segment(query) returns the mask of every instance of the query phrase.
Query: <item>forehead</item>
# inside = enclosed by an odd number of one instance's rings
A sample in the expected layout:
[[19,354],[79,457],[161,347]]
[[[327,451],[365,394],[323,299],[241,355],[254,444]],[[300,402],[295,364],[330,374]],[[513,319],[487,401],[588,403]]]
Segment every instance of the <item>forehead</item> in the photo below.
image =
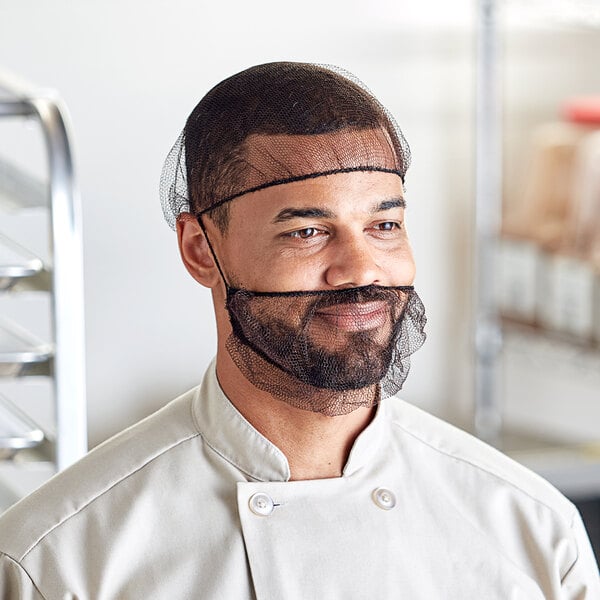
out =
[[380,169],[392,171],[401,171],[402,167],[396,154],[391,138],[385,129],[361,129],[345,128],[341,130],[322,134],[300,135],[250,135],[244,142],[242,151],[247,168],[244,176],[247,189],[268,182],[306,176],[312,174],[326,173],[354,169]]
[[338,173],[269,187],[240,197],[231,202],[230,215],[230,227],[246,229],[260,225],[273,225],[280,221],[277,217],[287,210],[319,209],[337,219],[341,219],[367,216],[376,211],[381,204],[391,200],[403,200],[403,188],[401,179],[397,174],[374,171],[358,171],[346,173]]

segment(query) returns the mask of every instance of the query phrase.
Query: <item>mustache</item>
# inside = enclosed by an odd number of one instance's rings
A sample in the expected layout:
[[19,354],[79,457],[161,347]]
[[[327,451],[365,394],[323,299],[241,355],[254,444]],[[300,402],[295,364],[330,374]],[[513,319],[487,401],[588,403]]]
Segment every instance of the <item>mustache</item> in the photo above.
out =
[[[270,292],[252,291],[242,288],[228,288],[226,304],[228,308],[241,314],[252,314],[251,306],[256,310],[258,306],[270,311],[272,316],[282,318],[286,311],[301,311],[302,315],[301,320],[303,328],[307,326],[318,311],[339,305],[358,304],[375,301],[383,301],[394,311],[403,309],[410,295],[414,290],[414,286],[383,286],[372,284],[365,286],[328,290],[314,290],[282,292]],[[276,302],[279,298],[283,302]]]
[[319,296],[315,298],[311,306],[312,310],[317,311],[321,309],[344,304],[356,304],[374,301],[381,301],[389,303],[398,301],[398,290],[407,290],[407,288],[379,286],[372,284],[367,286],[319,292]]
[[371,300],[384,299],[398,294],[399,291],[407,293],[414,291],[414,286],[384,286],[373,284],[364,286],[327,290],[310,290],[279,292],[254,291],[241,287],[227,286],[227,292],[228,296],[237,296],[245,298],[252,298],[256,297],[269,298],[314,297],[315,299],[322,298],[335,299],[334,303],[355,302],[362,302]]

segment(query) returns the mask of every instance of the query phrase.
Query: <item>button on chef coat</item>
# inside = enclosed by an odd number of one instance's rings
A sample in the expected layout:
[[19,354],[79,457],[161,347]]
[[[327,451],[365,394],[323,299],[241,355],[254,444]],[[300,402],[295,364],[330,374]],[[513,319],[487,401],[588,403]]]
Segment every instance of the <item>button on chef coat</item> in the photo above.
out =
[[137,599],[238,599],[277,600],[399,598],[414,600],[450,599],[523,600],[600,598],[598,574],[587,537],[575,507],[545,481],[481,442],[395,397],[381,402],[373,420],[356,440],[340,478],[291,482],[287,458],[245,420],[221,392],[212,363],[201,386],[181,396],[161,410],[93,450],[87,457],[55,478],[0,517],[0,594],[2,598],[62,600],[69,592],[80,600]]

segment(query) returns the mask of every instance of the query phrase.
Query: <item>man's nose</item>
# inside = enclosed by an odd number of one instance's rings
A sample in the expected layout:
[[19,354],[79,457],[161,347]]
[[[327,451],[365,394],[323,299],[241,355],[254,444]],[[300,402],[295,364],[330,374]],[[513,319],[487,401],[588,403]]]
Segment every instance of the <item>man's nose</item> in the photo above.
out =
[[350,235],[338,240],[330,249],[331,253],[330,261],[325,275],[327,284],[333,287],[358,287],[373,284],[382,284],[381,278],[383,274],[376,260],[376,253],[363,236],[354,236]]

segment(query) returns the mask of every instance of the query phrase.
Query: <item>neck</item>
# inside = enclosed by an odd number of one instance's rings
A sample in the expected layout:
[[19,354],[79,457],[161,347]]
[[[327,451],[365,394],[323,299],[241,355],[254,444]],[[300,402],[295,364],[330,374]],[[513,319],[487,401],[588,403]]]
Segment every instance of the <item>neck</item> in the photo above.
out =
[[370,407],[360,407],[348,414],[336,416],[326,416],[322,414],[296,408],[253,386],[242,374],[235,365],[225,348],[220,347],[217,356],[217,375],[223,391],[236,408],[252,426],[282,451],[288,460],[292,480],[319,479],[337,477],[341,475],[353,444],[360,432],[366,427],[373,417],[374,409]]

